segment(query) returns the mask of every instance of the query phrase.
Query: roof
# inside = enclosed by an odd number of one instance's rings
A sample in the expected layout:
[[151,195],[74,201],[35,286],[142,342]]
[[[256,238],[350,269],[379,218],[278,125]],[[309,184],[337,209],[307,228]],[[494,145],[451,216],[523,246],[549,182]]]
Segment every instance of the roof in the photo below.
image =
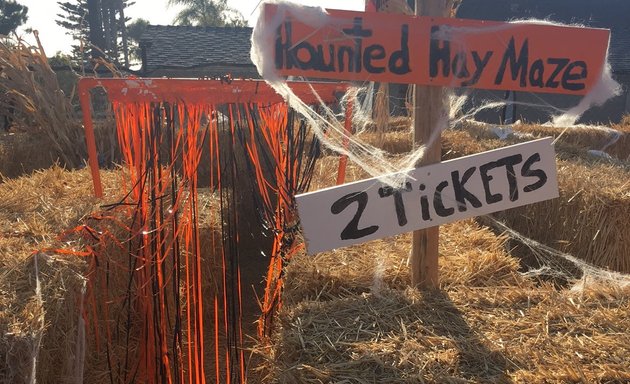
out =
[[630,0],[463,0],[457,11],[457,17],[462,18],[501,21],[529,18],[543,19],[570,24],[579,24],[591,27],[611,29],[611,39],[609,51],[609,59],[614,73],[630,73],[630,16]]
[[257,72],[250,58],[250,53],[252,28],[246,27],[205,27],[148,25],[140,40],[140,45],[143,49],[143,71],[147,74],[156,75],[156,72],[167,70],[175,71],[179,70],[190,69],[194,72],[203,72],[207,76],[222,76],[229,72],[239,72],[239,76],[232,74],[236,77],[258,77]]

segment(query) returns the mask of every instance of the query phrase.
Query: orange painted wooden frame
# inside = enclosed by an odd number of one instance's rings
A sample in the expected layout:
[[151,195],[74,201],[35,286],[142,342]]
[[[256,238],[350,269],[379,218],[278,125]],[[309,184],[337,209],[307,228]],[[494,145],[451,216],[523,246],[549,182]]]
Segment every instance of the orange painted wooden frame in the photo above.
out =
[[608,49],[610,30],[554,25],[544,22],[501,22],[334,10],[321,14],[286,4],[265,4],[263,15],[270,28],[264,35],[273,34],[274,55],[267,60],[274,60],[275,69],[282,75],[306,76],[319,78],[460,87],[583,95],[589,92],[601,77]]
[[[78,89],[80,104],[82,110],[89,164],[93,180],[94,195],[99,198],[103,196],[103,191],[99,170],[97,149],[91,112],[90,90],[99,87],[103,88],[111,101],[127,103],[140,102],[174,102],[183,101],[189,103],[226,104],[233,103],[277,103],[284,102],[283,98],[264,82],[257,80],[232,80],[228,82],[219,80],[193,79],[143,78],[111,78],[107,79],[95,78],[81,78],[78,84]],[[288,82],[290,87],[305,103],[318,103],[322,101],[326,103],[333,103],[337,102],[339,95],[345,93],[348,84],[338,83],[320,83]]]

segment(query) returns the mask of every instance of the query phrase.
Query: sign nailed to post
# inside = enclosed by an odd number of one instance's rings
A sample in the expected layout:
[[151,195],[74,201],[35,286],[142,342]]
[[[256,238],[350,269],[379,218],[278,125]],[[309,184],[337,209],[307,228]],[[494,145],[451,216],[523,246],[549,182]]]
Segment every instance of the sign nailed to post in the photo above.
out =
[[346,80],[356,80],[429,85],[570,94],[586,94],[600,78],[604,67],[609,38],[609,30],[523,22],[510,23],[472,20],[411,16],[396,14],[370,13],[334,10],[319,17],[310,17],[291,8],[273,4],[265,4],[265,19],[280,22],[275,34],[274,49],[274,67],[280,74]]
[[552,139],[546,138],[427,166],[410,171],[399,187],[395,188],[376,178],[356,182],[296,196],[297,203],[309,254],[360,243],[370,240],[412,231],[475,216],[486,214],[558,197],[557,174]]

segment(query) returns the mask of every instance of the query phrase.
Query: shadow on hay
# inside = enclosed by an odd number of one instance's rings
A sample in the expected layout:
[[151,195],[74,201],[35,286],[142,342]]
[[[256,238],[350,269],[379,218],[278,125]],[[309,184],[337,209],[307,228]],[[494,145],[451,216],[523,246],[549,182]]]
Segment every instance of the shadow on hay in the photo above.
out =
[[510,382],[505,373],[507,366],[506,359],[501,352],[489,349],[482,340],[479,334],[470,328],[463,314],[451,300],[446,292],[438,290],[421,293],[424,303],[419,309],[423,315],[419,316],[427,322],[426,327],[431,328],[435,334],[451,340],[457,347],[459,354],[459,374],[468,380],[480,380],[486,382]]
[[288,315],[282,318],[283,323],[277,338],[278,351],[274,363],[275,376],[280,383],[309,382],[369,382],[390,383],[413,382],[450,382],[464,380],[483,382],[508,383],[512,381],[506,376],[507,360],[502,353],[487,346],[481,335],[470,327],[464,315],[451,300],[447,292],[439,291],[420,292],[410,289],[406,291],[385,290],[378,294],[362,294],[324,302],[313,301],[300,304]]

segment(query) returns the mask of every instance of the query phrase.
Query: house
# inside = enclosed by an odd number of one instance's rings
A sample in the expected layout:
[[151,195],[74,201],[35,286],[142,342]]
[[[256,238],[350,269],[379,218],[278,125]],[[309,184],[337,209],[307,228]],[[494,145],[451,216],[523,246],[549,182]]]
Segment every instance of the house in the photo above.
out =
[[[580,123],[601,123],[618,122],[624,114],[630,113],[630,20],[630,0],[462,0],[455,16],[461,18],[503,21],[532,18],[611,29],[611,38],[609,59],[614,77],[623,87],[623,95],[613,98],[601,107],[593,107],[582,116]],[[147,28],[140,41],[142,63],[141,76],[152,77],[222,77],[230,73],[235,78],[261,78],[250,58],[251,37],[252,29],[247,27],[216,27],[162,26],[152,25]],[[488,110],[479,112],[474,116],[479,120],[495,123],[518,119],[531,122],[546,122],[555,108],[567,109],[580,102],[577,96],[479,90],[470,90],[470,100],[466,108],[471,109],[488,101],[513,100],[517,103],[544,105],[549,107],[530,107],[517,104],[502,111]],[[406,86],[392,86],[390,90],[397,104],[389,106],[392,113],[403,113]]]
[[234,78],[259,78],[257,70],[250,58],[250,53],[252,28],[246,27],[206,27],[149,25],[140,39],[140,44],[142,67],[140,72],[141,76],[150,77],[173,77],[196,78],[204,77],[217,78],[229,74]]
[[[457,11],[458,18],[504,21],[536,18],[570,24],[577,24],[599,28],[611,29],[611,39],[609,49],[609,59],[614,79],[622,85],[624,91],[621,95],[610,100],[601,107],[593,107],[582,116],[580,123],[601,123],[618,122],[624,114],[630,113],[630,95],[628,91],[630,87],[630,16],[630,1],[626,0],[463,0]],[[546,104],[560,108],[567,108],[577,104],[580,99],[575,96],[475,90],[471,92],[471,100],[467,108],[472,108],[487,100],[491,101],[513,99],[517,102],[540,104]],[[549,120],[550,109],[517,105],[510,109],[502,111],[482,111],[475,115],[475,119],[493,123],[501,123],[506,117],[532,122],[544,122]]]

